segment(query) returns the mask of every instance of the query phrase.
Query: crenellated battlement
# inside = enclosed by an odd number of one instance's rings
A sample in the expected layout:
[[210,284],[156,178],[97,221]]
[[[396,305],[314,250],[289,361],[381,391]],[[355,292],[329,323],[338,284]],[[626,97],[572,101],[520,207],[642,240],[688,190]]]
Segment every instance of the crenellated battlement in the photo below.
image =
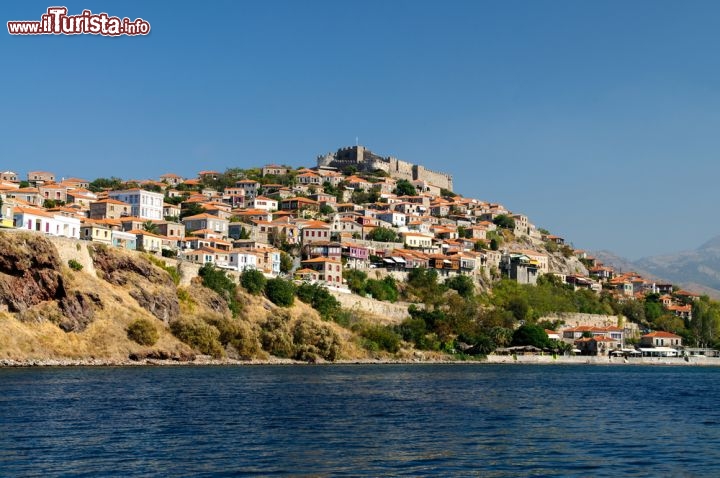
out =
[[401,160],[392,156],[382,157],[361,146],[339,148],[335,153],[331,153],[317,157],[317,166],[322,167],[335,167],[341,169],[348,166],[354,166],[360,171],[371,172],[379,169],[385,171],[392,177],[396,179],[417,180],[422,180],[444,189],[452,190],[453,186],[452,175],[427,169],[423,166]]

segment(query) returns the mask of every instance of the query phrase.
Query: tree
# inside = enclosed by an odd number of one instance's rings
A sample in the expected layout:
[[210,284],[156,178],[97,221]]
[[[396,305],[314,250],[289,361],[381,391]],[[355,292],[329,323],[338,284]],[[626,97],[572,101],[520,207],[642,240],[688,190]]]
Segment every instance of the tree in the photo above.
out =
[[320,214],[324,215],[326,216],[334,213],[334,209],[329,205],[327,204],[322,204],[319,209]]
[[122,189],[123,182],[120,178],[114,177],[109,178],[98,178],[93,181],[89,185],[89,190],[96,193],[105,190],[117,190]]
[[506,305],[506,309],[512,313],[516,320],[527,320],[530,316],[530,307],[526,298],[519,296],[517,297],[512,297]]
[[58,207],[65,205],[64,201],[59,200],[49,199],[45,199],[43,203],[43,207],[47,209],[50,209]]
[[250,293],[256,295],[260,294],[264,290],[266,282],[266,278],[262,272],[254,269],[250,269],[243,271],[240,277],[240,284]]
[[540,326],[532,324],[525,324],[518,328],[513,334],[512,344],[520,346],[525,345],[531,345],[540,348],[544,348],[548,346],[548,336],[544,329]]
[[281,250],[280,263],[280,271],[283,273],[287,273],[291,272],[294,266],[294,262],[293,257],[289,254]]
[[692,319],[689,324],[690,334],[698,347],[706,347],[714,345],[717,342],[720,331],[720,303],[710,300],[707,296],[703,296],[692,304]]
[[408,287],[406,291],[413,295],[428,307],[439,305],[443,300],[443,295],[446,287],[438,282],[438,274],[436,270],[423,268],[415,268],[410,270],[407,280]]
[[370,202],[369,199],[369,195],[367,192],[360,190],[354,190],[351,195],[350,199],[352,203],[357,204],[364,204]]
[[458,275],[446,280],[445,285],[449,288],[457,291],[460,296],[466,298],[471,298],[474,294],[474,289],[475,289],[473,281],[470,277],[463,275]]
[[280,278],[275,278],[267,281],[265,285],[265,294],[268,299],[275,304],[282,307],[290,307],[294,302],[295,292],[293,283],[287,280]]
[[238,237],[238,239],[242,240],[245,239],[250,239],[251,235],[249,230],[248,230],[243,226],[241,226],[240,229]]
[[507,328],[499,326],[495,326],[489,330],[489,336],[494,342],[498,347],[504,347],[510,344],[512,340],[514,333],[512,329]]
[[180,204],[186,198],[183,196],[165,196],[163,200],[167,203],[169,204],[176,205]]
[[368,239],[379,242],[398,242],[399,239],[397,234],[394,229],[382,227],[377,227],[368,234]]
[[364,289],[365,293],[370,294],[376,300],[393,302],[397,301],[398,295],[398,291],[395,280],[390,275],[381,280],[368,279],[365,284]]
[[664,314],[663,305],[656,301],[646,298],[644,305],[644,311],[646,320],[653,322]]
[[149,221],[145,221],[142,225],[143,230],[149,233],[153,234],[157,234],[159,233],[159,229],[157,224],[156,224],[151,220],[147,220]]
[[492,237],[490,241],[490,249],[493,251],[497,251],[499,248],[499,242],[497,238],[496,237]]
[[621,307],[621,312],[626,318],[632,322],[636,323],[641,324],[645,322],[645,313],[644,306],[641,302],[634,300],[627,300]]
[[141,189],[152,192],[161,193],[163,192],[162,187],[156,184],[143,184]]
[[198,203],[184,203],[181,211],[180,218],[181,219],[192,216],[200,214],[206,212],[205,208]]
[[414,185],[407,180],[401,179],[397,181],[395,189],[394,188],[393,193],[399,196],[413,196],[417,194],[417,191]]
[[296,294],[298,298],[318,311],[321,317],[325,320],[335,320],[341,311],[341,306],[338,300],[322,285],[316,284],[302,283],[296,290]]
[[515,229],[515,222],[513,218],[509,216],[504,214],[500,214],[493,219],[493,223],[497,226],[501,228],[508,229]]
[[333,195],[337,195],[338,191],[338,188],[328,181],[324,181],[322,186],[323,188],[323,192],[327,194]]
[[231,278],[227,276],[226,272],[216,268],[212,263],[207,263],[197,271],[200,278],[201,277],[203,286],[215,291],[226,301],[233,315],[237,315],[241,310],[241,305],[237,300],[235,284]]

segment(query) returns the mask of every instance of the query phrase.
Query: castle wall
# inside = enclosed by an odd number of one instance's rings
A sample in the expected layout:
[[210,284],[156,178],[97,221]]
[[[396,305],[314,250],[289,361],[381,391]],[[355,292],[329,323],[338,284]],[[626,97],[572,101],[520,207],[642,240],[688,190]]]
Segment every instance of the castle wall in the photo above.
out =
[[385,171],[392,177],[396,179],[404,179],[409,181],[420,180],[428,182],[435,186],[453,191],[453,185],[452,176],[445,173],[429,170],[422,166],[418,165],[392,157],[382,157],[373,153],[362,146],[340,148],[337,152],[322,156],[318,156],[317,163],[319,167],[333,167],[341,170],[348,166],[354,166],[360,171],[371,172],[379,169]]
[[453,191],[453,180],[451,175],[426,169],[426,168],[420,165],[416,165],[413,172],[415,180],[421,180],[426,181],[438,187]]
[[390,167],[388,172],[393,178],[398,179],[405,179],[411,181],[415,179],[413,171],[414,165],[411,163],[404,161],[398,159],[393,157],[388,158]]

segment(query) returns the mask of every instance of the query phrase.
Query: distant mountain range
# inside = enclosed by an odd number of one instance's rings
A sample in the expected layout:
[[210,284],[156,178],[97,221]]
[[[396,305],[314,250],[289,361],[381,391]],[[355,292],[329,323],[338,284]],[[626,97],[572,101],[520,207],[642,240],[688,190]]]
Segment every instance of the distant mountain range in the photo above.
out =
[[657,280],[666,280],[697,293],[705,294],[720,300],[720,235],[708,241],[696,249],[670,254],[646,257],[636,261],[631,261],[618,256],[608,251],[599,251],[594,255],[605,264],[613,266],[617,271],[634,271],[650,279]]

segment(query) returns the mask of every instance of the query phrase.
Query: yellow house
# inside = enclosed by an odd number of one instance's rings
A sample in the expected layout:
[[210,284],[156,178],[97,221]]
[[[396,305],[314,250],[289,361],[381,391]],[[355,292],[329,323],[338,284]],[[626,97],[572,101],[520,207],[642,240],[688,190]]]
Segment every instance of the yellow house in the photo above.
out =
[[103,243],[108,245],[112,245],[112,230],[107,226],[103,224],[98,224],[92,221],[85,221],[80,228],[80,239]]
[[404,242],[407,248],[424,250],[432,248],[432,237],[427,235],[420,234],[412,232],[402,232],[401,235]]
[[0,227],[10,228],[14,227],[14,203],[10,200],[3,197],[2,200],[2,204],[0,207]]
[[157,254],[161,253],[164,237],[141,230],[136,229],[127,231],[137,237],[137,248],[152,253]]

